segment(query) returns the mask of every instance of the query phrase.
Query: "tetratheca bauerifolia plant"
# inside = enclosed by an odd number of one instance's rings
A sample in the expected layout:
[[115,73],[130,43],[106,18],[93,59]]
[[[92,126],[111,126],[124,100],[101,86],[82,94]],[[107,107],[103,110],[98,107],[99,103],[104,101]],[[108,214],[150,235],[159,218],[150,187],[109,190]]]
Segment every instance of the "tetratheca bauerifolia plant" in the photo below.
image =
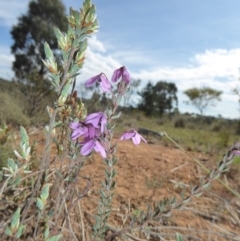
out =
[[[44,44],[46,58],[43,62],[49,71],[50,83],[54,87],[58,97],[53,106],[47,106],[47,111],[49,115],[49,123],[45,128],[46,140],[45,147],[41,156],[40,164],[37,170],[32,168],[32,150],[26,130],[21,126],[20,131],[20,151],[14,151],[16,159],[8,158],[7,165],[1,173],[0,198],[1,215],[0,226],[0,234],[1,240],[41,240],[48,241],[69,240],[85,240],[84,224],[81,209],[80,200],[86,196],[89,190],[89,182],[81,193],[78,189],[78,179],[80,171],[88,157],[93,151],[100,154],[105,164],[105,176],[99,194],[98,205],[93,226],[91,230],[90,240],[114,240],[118,237],[124,237],[131,233],[142,232],[145,236],[152,231],[150,223],[155,222],[161,222],[163,218],[170,216],[173,209],[180,209],[195,197],[201,196],[204,190],[209,187],[212,181],[219,178],[221,174],[227,170],[234,157],[240,154],[240,145],[237,143],[232,147],[219,164],[217,169],[209,172],[209,176],[202,179],[199,185],[192,188],[188,196],[183,196],[179,202],[176,198],[164,199],[148,207],[146,211],[135,211],[126,218],[128,225],[125,229],[114,228],[108,223],[112,208],[112,200],[116,186],[115,177],[117,173],[115,167],[118,161],[116,154],[117,143],[113,141],[114,119],[119,118],[121,113],[117,111],[119,104],[130,88],[131,78],[127,68],[123,66],[115,70],[110,81],[103,72],[86,81],[85,86],[89,87],[97,83],[101,89],[103,93],[108,93],[112,100],[111,105],[98,112],[88,114],[84,105],[78,97],[75,90],[76,78],[84,63],[88,42],[88,38],[98,30],[98,26],[95,7],[90,0],[85,0],[79,12],[71,9],[67,18],[69,26],[66,34],[55,28],[55,33],[62,56],[61,62],[57,62],[48,44]],[[119,139],[126,140],[132,139],[133,143],[137,145],[142,141],[147,142],[135,129],[127,130]],[[183,240],[183,236],[177,233],[176,240]],[[56,145],[56,153],[52,149],[52,145]]]

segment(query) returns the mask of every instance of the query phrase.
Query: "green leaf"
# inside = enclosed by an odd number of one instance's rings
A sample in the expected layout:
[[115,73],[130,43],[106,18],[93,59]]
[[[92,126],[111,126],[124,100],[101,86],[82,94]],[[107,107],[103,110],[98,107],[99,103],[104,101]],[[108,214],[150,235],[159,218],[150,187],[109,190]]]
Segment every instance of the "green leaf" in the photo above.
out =
[[36,202],[37,207],[41,210],[43,209],[44,205],[43,201],[39,198],[37,198],[37,204]]
[[71,82],[69,79],[66,84],[64,86],[61,93],[61,97],[66,98],[67,98],[67,96],[69,92],[71,86]]
[[49,188],[51,184],[48,183],[44,185],[40,195],[41,197],[41,199],[47,200],[49,193]]
[[17,230],[19,225],[20,217],[20,212],[21,210],[18,206],[18,208],[13,215],[11,222],[11,230],[17,229],[15,230]]
[[5,231],[5,234],[12,237],[13,234],[10,228],[8,226]]
[[63,61],[66,62],[67,62],[69,55],[69,53],[62,50],[61,53],[62,53]]
[[55,35],[59,42],[60,40],[61,42],[62,37],[63,39],[63,34],[62,33],[59,29],[59,28],[54,27],[54,29]]
[[12,158],[8,158],[7,163],[8,163],[8,167],[10,168],[14,171],[17,169],[17,165],[16,164]]
[[122,99],[122,95],[118,95],[118,96],[116,100],[117,105],[119,105]]
[[29,139],[26,131],[24,127],[20,126],[20,131],[21,141],[21,145],[22,147],[25,143],[28,148],[29,144]]
[[81,53],[82,52],[86,51],[88,45],[88,41],[87,38],[85,39],[81,42],[80,49]]
[[20,237],[23,233],[25,226],[24,225],[20,225],[15,235],[15,236],[17,239],[20,238]]
[[121,115],[121,111],[116,115],[112,116],[111,119],[115,119],[120,117]]
[[49,46],[47,42],[44,43],[44,48],[45,54],[47,59],[53,59],[54,57],[52,51]]
[[184,240],[181,234],[180,233],[176,233],[176,241],[184,241]]
[[51,82],[54,87],[57,88],[59,87],[60,78],[59,74],[53,74],[53,72],[50,76],[52,80]]
[[49,235],[49,227],[48,224],[44,232],[44,239],[47,239]]
[[58,235],[52,236],[52,237],[46,240],[47,241],[57,241],[64,235],[60,234]]

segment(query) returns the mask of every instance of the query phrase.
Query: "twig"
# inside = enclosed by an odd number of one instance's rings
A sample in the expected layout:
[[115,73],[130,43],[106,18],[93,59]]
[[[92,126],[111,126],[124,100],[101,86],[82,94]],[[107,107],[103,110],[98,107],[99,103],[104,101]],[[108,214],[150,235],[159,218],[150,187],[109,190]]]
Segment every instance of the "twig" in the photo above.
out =
[[[82,228],[81,232],[82,230],[82,241],[85,241],[85,231],[84,227],[83,218],[81,207],[80,200],[78,199],[77,203],[78,201],[78,207],[80,215],[81,225],[81,230]],[[78,187],[77,189],[77,194],[78,192]]]
[[78,240],[72,228],[71,222],[68,211],[67,206],[65,201],[64,203],[65,211],[69,225],[71,232],[72,235],[76,241],[78,241]]
[[[190,154],[184,149],[176,142],[169,136],[168,135],[165,131],[164,134],[164,135],[172,142],[181,150],[190,157],[191,157],[194,162],[197,163],[208,175],[210,172],[210,170],[203,165],[203,164]],[[236,191],[234,190],[230,187],[224,182],[219,178],[217,178],[218,182],[219,182],[226,188],[236,196],[240,199],[240,194]]]
[[171,172],[173,172],[183,167],[189,163],[187,162],[177,167],[172,169]]

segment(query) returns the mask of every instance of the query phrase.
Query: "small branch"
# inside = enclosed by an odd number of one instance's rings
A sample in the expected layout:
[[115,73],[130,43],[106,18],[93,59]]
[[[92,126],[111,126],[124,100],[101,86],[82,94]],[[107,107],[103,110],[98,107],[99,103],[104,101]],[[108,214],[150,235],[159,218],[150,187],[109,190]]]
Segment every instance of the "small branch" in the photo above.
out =
[[[210,174],[210,170],[208,169],[199,161],[186,151],[177,143],[169,136],[168,135],[165,131],[164,134],[172,143],[173,143],[181,150],[190,157],[191,157],[193,161],[199,165],[207,174]],[[240,199],[240,194],[238,192],[234,190],[230,187],[224,182],[219,178],[217,178],[218,182],[219,182],[228,190],[233,194],[236,196]]]

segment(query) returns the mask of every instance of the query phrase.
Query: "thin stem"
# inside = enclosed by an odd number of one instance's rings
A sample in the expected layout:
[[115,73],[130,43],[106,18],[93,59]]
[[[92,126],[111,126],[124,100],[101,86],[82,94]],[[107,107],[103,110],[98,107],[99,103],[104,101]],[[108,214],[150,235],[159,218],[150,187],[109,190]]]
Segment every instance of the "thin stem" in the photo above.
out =
[[[78,207],[80,215],[81,227],[82,237],[82,241],[85,241],[85,231],[84,227],[83,216],[81,208],[80,200],[76,201],[78,202]],[[75,189],[77,189],[77,193],[79,193],[78,188]]]
[[[164,137],[165,136],[181,150],[190,157],[191,157],[193,161],[203,168],[204,171],[208,174],[210,174],[210,170],[203,165],[203,164],[190,154],[176,142],[169,136],[168,135],[165,131],[164,133]],[[234,190],[230,187],[224,182],[219,178],[217,178],[218,182],[219,182],[232,193],[240,199],[240,194],[236,191]]]
[[0,200],[2,195],[2,194],[5,187],[10,179],[11,179],[12,175],[10,175],[6,180],[2,187],[1,191],[0,192]]

